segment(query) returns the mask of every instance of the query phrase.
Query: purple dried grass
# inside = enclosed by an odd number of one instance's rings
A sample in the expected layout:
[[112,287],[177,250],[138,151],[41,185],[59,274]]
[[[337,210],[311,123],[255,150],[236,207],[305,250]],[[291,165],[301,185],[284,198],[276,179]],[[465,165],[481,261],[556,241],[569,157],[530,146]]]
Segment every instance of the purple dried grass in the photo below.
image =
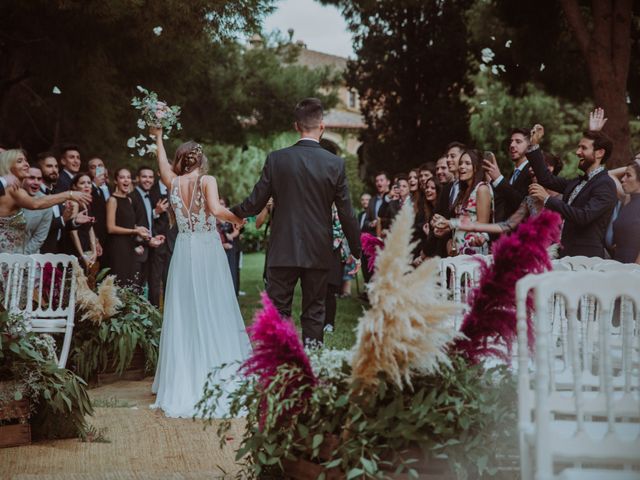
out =
[[362,252],[367,256],[368,260],[367,267],[369,272],[373,272],[378,251],[378,246],[380,249],[384,248],[384,242],[379,238],[375,236],[368,233],[362,233],[361,238]]
[[[476,363],[482,358],[492,356],[506,361],[510,360],[513,343],[517,337],[516,322],[515,287],[518,280],[531,273],[541,273],[549,270],[553,267],[547,250],[552,244],[559,242],[560,234],[561,216],[554,212],[544,210],[538,215],[530,218],[519,226],[511,235],[501,237],[493,246],[493,264],[488,264],[481,260],[481,274],[478,287],[472,292],[470,299],[471,309],[464,318],[461,331],[468,338],[459,340],[454,344],[454,350],[463,352],[471,362]],[[533,327],[528,317],[528,347],[532,349],[534,344]]]

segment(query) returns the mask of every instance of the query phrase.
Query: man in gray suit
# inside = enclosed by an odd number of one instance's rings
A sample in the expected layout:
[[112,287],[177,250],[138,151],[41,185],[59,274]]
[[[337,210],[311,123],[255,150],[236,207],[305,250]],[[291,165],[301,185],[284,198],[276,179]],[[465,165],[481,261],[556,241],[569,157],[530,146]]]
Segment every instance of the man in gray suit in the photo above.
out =
[[322,342],[325,313],[325,300],[329,269],[333,258],[332,245],[332,218],[331,209],[334,202],[353,257],[358,260],[356,270],[358,269],[361,250],[358,225],[351,203],[343,159],[322,148],[319,142],[324,130],[322,103],[318,99],[308,98],[300,102],[295,109],[295,127],[301,139],[293,146],[270,153],[267,158],[260,178],[249,197],[230,210],[241,218],[257,215],[272,196],[274,204],[267,261],[267,293],[281,314],[290,318],[294,289],[300,279],[302,290],[302,335],[305,343]]
[[[39,253],[41,248],[49,233],[53,217],[53,212],[51,208],[36,210],[23,209],[24,216],[26,221],[26,237],[25,254],[30,254]],[[40,190],[43,178],[40,168],[36,167],[31,167],[27,176],[23,181],[23,187],[31,197],[39,197],[46,195]]]

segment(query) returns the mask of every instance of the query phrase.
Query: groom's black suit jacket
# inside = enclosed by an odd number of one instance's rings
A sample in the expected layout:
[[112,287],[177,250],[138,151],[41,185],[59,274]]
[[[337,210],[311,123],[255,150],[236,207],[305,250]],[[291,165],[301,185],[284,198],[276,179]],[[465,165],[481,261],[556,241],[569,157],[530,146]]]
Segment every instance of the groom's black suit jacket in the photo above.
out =
[[293,146],[270,153],[267,158],[260,178],[249,197],[230,210],[241,218],[256,215],[263,209],[270,197],[274,198],[274,205],[267,263],[268,267],[296,267],[325,270],[331,269],[332,249],[332,220],[331,207],[335,202],[342,227],[353,255],[359,259],[361,252],[359,228],[350,200],[344,160],[322,148],[319,143],[312,140],[300,140]]

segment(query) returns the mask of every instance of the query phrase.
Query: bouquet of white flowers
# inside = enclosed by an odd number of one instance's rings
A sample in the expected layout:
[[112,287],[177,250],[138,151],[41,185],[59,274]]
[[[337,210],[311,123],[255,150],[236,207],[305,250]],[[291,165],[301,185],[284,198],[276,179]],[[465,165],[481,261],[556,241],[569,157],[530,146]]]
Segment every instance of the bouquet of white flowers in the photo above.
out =
[[129,138],[127,142],[127,147],[137,149],[140,156],[143,156],[148,153],[155,153],[156,147],[155,142],[146,134],[146,130],[150,127],[163,128],[164,138],[167,139],[169,134],[174,128],[178,130],[182,128],[178,119],[181,111],[180,106],[169,106],[166,102],[158,100],[158,96],[155,92],[151,92],[140,86],[136,88],[144,95],[140,98],[135,96],[131,101],[131,105],[141,112],[141,118],[138,119],[137,124],[139,129],[145,131],[145,133]]

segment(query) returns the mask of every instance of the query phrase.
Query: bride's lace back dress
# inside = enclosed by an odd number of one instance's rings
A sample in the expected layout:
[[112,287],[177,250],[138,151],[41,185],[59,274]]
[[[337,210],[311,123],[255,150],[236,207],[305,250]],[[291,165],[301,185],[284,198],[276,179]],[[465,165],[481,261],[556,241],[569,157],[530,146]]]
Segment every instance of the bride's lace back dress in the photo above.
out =
[[[239,309],[228,264],[216,226],[216,218],[207,211],[202,185],[202,176],[190,185],[187,178],[177,177],[171,184],[170,201],[179,231],[171,260],[165,294],[163,323],[161,335],[159,360],[152,390],[157,393],[156,403],[151,408],[161,408],[169,417],[192,417],[195,412],[194,406],[202,396],[207,375],[212,368],[221,364],[245,359],[250,351],[250,344]],[[223,404],[215,416],[221,416],[226,410]]]

